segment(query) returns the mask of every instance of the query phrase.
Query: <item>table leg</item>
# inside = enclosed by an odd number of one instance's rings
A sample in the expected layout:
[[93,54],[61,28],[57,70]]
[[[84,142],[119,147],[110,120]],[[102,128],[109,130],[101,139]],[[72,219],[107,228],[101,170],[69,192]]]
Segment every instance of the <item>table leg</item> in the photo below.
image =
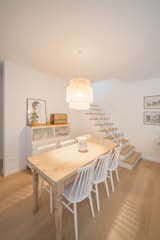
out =
[[56,186],[55,184],[53,188],[54,194],[54,212],[55,218],[56,234],[56,240],[62,240],[62,219],[63,211],[63,207],[61,203],[62,195],[64,188],[63,184],[56,184]]
[[36,213],[39,209],[39,198],[38,194],[39,184],[39,179],[38,174],[34,169],[33,171],[33,190],[34,200],[33,213]]

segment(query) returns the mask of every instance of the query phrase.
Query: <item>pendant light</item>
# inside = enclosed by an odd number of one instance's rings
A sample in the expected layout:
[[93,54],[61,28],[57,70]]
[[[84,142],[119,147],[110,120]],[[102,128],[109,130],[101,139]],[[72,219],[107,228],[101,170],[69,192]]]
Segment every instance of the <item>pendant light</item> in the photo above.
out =
[[69,107],[73,109],[82,110],[84,110],[89,109],[90,105],[93,101],[93,91],[91,87],[90,86],[90,82],[88,79],[76,78],[71,80],[70,81],[70,85],[67,87],[66,100],[69,104]]
[[[66,91],[66,102],[69,103],[69,108],[74,109],[81,110],[85,110],[90,108],[90,105],[93,101],[93,91],[90,85],[90,81],[87,79],[82,78],[78,77],[79,78],[74,78],[70,80],[70,83]],[[78,55],[80,55],[82,54],[82,50],[78,50]]]

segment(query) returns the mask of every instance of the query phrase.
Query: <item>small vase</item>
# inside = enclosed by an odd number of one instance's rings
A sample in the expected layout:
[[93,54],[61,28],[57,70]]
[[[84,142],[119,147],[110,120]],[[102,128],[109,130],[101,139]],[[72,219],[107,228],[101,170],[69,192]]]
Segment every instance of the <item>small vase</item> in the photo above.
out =
[[88,152],[86,138],[84,137],[79,137],[78,141],[79,145],[79,152]]

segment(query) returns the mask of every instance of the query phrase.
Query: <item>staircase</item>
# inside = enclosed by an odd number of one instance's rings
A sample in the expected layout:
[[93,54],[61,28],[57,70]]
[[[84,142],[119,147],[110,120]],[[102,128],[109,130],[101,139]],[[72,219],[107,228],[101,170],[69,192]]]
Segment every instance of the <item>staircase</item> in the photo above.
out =
[[121,144],[122,145],[122,149],[120,155],[119,167],[120,166],[129,169],[133,169],[141,158],[141,153],[136,151],[135,146],[131,145],[129,142],[119,130],[119,129],[115,127],[111,117],[103,111],[99,105],[93,104],[92,104],[90,108],[85,114],[89,123],[91,127],[91,131],[94,136],[101,139],[103,138],[104,140],[107,139]]

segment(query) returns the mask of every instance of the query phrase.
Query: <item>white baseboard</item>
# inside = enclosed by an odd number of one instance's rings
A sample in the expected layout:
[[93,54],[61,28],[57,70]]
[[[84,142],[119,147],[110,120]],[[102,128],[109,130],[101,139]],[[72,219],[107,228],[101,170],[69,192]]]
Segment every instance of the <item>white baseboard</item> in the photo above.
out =
[[26,169],[27,168],[20,168],[22,169],[18,168],[16,169],[11,169],[6,171],[4,170],[3,174],[4,176],[8,176],[22,171]]
[[158,161],[157,159],[145,156],[142,156],[142,159],[146,161],[152,161],[150,162],[160,163],[160,158]]

